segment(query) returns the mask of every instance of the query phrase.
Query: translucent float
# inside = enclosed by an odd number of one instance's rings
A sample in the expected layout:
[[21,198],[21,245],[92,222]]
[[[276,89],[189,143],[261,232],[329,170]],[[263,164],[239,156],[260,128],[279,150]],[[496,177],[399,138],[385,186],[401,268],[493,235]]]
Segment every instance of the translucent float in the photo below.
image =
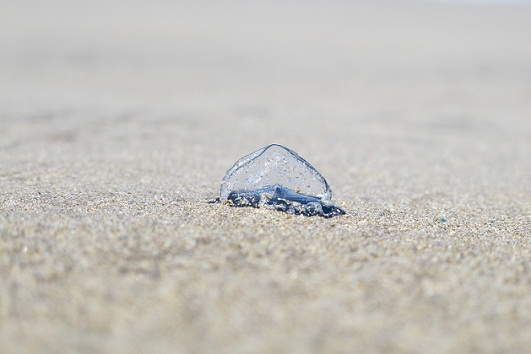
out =
[[239,159],[229,170],[222,179],[220,190],[220,196],[217,201],[237,207],[247,206],[272,208],[291,214],[311,216],[318,215],[328,218],[346,213],[343,210],[331,203],[332,192],[326,180],[314,167],[292,150],[277,144],[272,144]]

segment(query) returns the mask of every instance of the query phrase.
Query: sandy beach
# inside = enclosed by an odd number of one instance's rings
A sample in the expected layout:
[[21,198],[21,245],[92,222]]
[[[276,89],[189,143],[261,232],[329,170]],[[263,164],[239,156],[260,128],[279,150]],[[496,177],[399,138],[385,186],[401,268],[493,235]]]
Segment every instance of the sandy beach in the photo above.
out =
[[[220,2],[33,1],[3,3],[0,19],[0,353],[510,353],[524,353],[531,348],[531,44],[531,5],[465,2],[230,1]],[[285,144],[321,171],[333,190],[333,201],[348,214],[333,218],[294,216],[266,209],[236,208],[206,202],[217,197],[222,176],[240,157],[272,143]]]

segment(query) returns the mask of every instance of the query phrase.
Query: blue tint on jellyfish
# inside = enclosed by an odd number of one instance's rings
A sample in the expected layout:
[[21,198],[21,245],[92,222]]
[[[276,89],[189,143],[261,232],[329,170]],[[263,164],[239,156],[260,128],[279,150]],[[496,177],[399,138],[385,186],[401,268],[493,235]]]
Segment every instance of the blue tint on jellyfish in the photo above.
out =
[[308,216],[319,215],[326,218],[344,214],[346,213],[340,208],[331,204],[332,192],[324,177],[309,163],[293,151],[280,145],[273,144],[254,152],[240,159],[228,170],[221,183],[219,202],[228,204],[237,207],[245,206],[260,207],[267,207],[291,214]]

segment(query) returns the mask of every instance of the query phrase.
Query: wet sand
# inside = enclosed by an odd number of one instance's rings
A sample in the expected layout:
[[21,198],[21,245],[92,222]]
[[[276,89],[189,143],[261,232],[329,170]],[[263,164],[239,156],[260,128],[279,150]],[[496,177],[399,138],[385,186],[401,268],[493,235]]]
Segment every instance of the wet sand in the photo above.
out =
[[[220,352],[224,353],[315,352],[501,352],[524,353],[531,345],[531,89],[531,6],[490,4],[363,2],[248,3],[232,1],[223,4],[112,2],[78,4],[31,1],[8,5],[0,14],[0,330],[0,352],[167,352]],[[221,178],[237,159],[271,143],[280,143],[296,151],[324,175],[333,190],[333,201],[348,214],[330,219],[289,215],[265,209],[237,208],[205,203],[218,195]]]

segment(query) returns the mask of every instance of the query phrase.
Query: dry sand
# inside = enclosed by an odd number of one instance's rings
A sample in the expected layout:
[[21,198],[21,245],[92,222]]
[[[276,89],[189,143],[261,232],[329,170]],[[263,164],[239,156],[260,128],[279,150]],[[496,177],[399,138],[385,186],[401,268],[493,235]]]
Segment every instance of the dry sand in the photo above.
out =
[[[182,2],[176,3],[35,1],[3,3],[0,25],[0,352],[225,353],[312,352],[525,353],[531,346],[531,6],[463,3],[349,2]],[[239,157],[273,142],[291,147],[321,171],[332,187],[335,203],[347,210],[347,216],[330,219],[287,215],[279,212],[206,204],[217,195],[221,176]]]

